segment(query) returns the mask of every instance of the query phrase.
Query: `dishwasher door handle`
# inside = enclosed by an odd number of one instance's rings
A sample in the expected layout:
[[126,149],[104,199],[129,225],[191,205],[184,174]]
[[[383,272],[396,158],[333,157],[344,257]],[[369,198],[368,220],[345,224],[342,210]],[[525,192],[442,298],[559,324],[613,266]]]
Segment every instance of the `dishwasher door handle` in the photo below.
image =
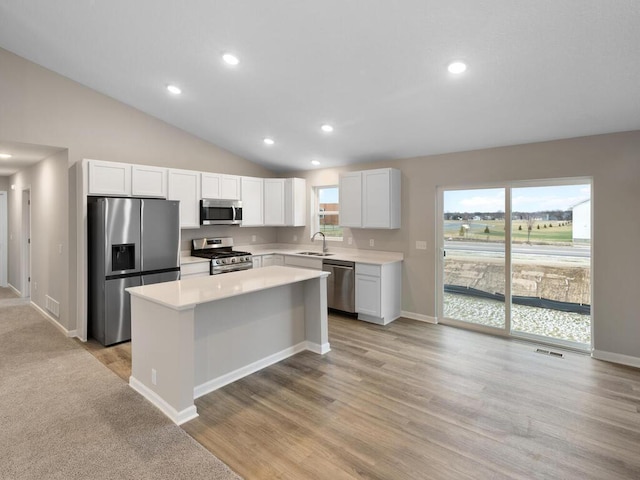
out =
[[338,265],[329,264],[331,265],[324,265],[332,268],[337,268],[347,270],[354,270],[354,267],[350,267]]

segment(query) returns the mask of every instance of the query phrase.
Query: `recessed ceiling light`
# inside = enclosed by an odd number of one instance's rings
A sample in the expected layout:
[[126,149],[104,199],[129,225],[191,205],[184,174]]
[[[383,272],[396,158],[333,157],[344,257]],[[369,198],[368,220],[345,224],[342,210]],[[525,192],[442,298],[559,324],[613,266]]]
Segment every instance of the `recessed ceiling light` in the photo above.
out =
[[460,74],[466,71],[467,67],[465,63],[461,62],[453,62],[448,65],[448,71],[453,74]]
[[235,66],[239,64],[239,59],[234,55],[229,53],[225,53],[222,57],[225,63],[229,64],[227,65]]
[[333,132],[334,128],[330,125],[328,124],[324,124],[321,126],[321,130],[326,133],[330,133]]
[[12,157],[12,155],[10,154],[2,153],[1,155],[0,153],[0,158],[4,159],[8,159]]
[[264,138],[263,141],[266,145],[272,145],[276,142],[272,139],[267,137],[268,138]]
[[182,93],[182,90],[178,87],[174,85],[167,85],[167,87],[166,87],[169,92],[175,95],[178,95]]
[[320,161],[316,160],[312,160],[311,163],[312,165],[316,166],[320,165]]

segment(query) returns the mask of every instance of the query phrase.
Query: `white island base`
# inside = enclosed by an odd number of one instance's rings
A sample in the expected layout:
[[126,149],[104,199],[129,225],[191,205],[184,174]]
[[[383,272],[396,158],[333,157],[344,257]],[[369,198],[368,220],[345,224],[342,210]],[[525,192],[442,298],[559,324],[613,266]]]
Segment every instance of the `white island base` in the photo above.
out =
[[322,354],[329,352],[326,289],[327,272],[272,266],[258,269],[130,288],[132,316],[132,373],[128,384],[155,405],[178,425],[198,416],[194,399],[304,350]]

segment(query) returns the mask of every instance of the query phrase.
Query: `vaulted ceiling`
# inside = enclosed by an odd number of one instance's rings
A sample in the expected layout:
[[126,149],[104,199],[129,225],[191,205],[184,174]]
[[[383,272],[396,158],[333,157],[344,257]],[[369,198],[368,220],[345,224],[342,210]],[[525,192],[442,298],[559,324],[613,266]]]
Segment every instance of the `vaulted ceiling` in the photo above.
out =
[[[640,129],[640,3],[636,0],[323,0],[238,0],[230,1],[108,0],[77,1],[71,0],[0,1],[0,46],[19,55],[273,170],[300,170],[621,131]],[[455,60],[468,66],[463,74],[451,74],[446,67]],[[226,52],[235,55],[240,62],[232,67],[221,59]],[[168,84],[181,88],[179,96],[167,92]],[[331,134],[321,131],[323,123],[333,126]]]

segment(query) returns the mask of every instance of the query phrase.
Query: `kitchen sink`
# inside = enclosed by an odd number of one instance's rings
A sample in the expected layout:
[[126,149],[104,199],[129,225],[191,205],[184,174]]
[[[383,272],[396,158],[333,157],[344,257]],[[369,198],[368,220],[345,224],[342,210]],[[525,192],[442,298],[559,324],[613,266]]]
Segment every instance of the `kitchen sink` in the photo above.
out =
[[305,251],[303,252],[297,252],[297,254],[302,255],[317,256],[321,257],[334,255],[331,253],[327,253],[312,251]]

